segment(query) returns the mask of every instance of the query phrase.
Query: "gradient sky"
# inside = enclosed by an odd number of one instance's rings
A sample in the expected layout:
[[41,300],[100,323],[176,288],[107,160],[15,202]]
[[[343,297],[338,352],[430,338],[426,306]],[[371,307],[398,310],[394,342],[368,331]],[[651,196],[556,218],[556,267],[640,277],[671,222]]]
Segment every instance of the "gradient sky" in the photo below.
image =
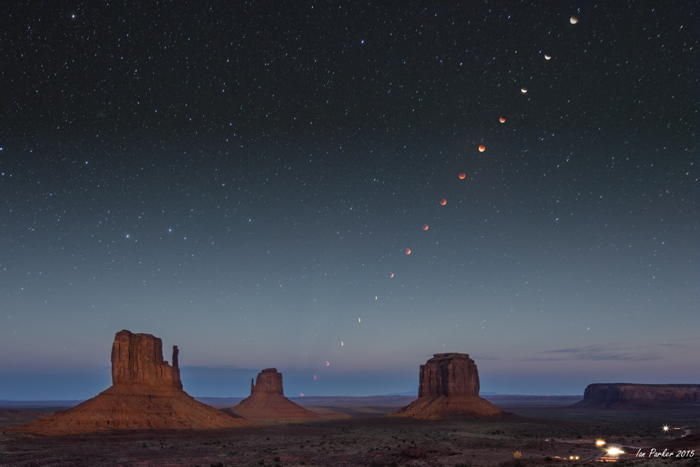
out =
[[109,348],[115,331],[149,332],[180,346],[184,388],[199,396],[243,395],[254,372],[272,366],[285,371],[288,394],[375,394],[417,391],[418,365],[438,351],[464,351],[477,360],[484,392],[580,394],[587,383],[611,381],[700,383],[700,298],[699,187],[697,138],[699,90],[697,11],[692,2],[482,1],[435,3],[372,1],[144,2],[24,2],[8,5],[0,23],[0,97],[0,399],[59,399],[88,397],[108,385]]

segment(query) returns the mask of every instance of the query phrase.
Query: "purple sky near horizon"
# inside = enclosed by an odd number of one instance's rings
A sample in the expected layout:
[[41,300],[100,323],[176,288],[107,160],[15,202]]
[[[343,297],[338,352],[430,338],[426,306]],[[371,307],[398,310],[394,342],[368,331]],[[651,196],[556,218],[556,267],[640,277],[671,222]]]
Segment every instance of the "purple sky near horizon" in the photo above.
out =
[[419,363],[444,350],[470,353],[479,367],[484,392],[580,394],[587,383],[608,381],[700,383],[700,267],[700,186],[697,139],[699,92],[697,12],[690,2],[546,2],[536,9],[527,2],[454,2],[448,6],[400,7],[401,2],[343,1],[278,2],[274,11],[257,1],[222,4],[54,2],[40,6],[28,1],[9,5],[2,21],[0,49],[7,62],[0,72],[3,109],[0,118],[0,399],[86,397],[103,387],[113,334],[122,329],[151,333],[180,348],[184,383],[197,396],[219,396],[246,389],[248,373],[270,366],[285,370],[292,393],[380,394],[415,391]]

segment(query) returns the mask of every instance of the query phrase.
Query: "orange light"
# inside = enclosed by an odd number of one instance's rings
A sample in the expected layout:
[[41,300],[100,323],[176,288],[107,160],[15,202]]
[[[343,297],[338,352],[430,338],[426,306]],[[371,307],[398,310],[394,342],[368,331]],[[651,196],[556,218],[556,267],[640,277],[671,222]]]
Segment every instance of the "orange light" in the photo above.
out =
[[478,151],[481,152],[485,152],[486,148],[486,146],[484,145],[479,145],[478,147]]
[[439,203],[441,207],[442,206],[446,206],[447,204],[447,199],[443,198],[444,199],[441,199]]

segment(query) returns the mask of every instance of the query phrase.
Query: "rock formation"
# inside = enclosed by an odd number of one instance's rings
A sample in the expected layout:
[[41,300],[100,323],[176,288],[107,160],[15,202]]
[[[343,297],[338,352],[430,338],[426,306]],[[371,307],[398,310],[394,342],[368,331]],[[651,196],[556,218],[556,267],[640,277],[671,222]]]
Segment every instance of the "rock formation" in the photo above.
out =
[[17,431],[47,435],[73,434],[113,430],[146,429],[211,429],[250,426],[251,422],[227,414],[197,401],[183,391],[180,379],[177,346],[173,347],[173,366],[162,358],[162,340],[149,334],[135,334],[123,329],[115,335],[111,356],[113,385],[96,396],[70,409],[53,414],[26,425],[15,427]]
[[478,371],[475,363],[467,354],[455,353],[443,353],[435,355],[420,367],[419,398],[393,415],[427,419],[436,419],[454,417],[488,417],[502,414],[502,411],[489,402],[479,397],[479,382]]
[[286,398],[283,393],[282,374],[274,368],[268,368],[260,372],[255,379],[255,384],[251,379],[251,394],[237,405],[224,411],[244,417],[254,421],[269,422],[285,422],[313,420],[319,418],[317,414],[300,406]]
[[585,390],[584,399],[576,405],[580,407],[603,408],[620,408],[629,407],[634,408],[662,406],[685,404],[691,404],[700,405],[700,384],[641,384],[619,383],[609,383],[607,384],[589,384]]

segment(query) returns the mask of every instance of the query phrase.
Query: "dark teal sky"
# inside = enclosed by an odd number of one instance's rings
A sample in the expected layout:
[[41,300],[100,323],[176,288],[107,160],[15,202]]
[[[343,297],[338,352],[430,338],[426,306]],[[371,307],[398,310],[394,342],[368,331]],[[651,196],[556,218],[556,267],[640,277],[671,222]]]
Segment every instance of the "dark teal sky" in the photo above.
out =
[[83,2],[53,2],[49,7],[17,2],[2,21],[2,112],[0,131],[0,399],[86,397],[105,386],[111,339],[121,329],[152,333],[181,348],[184,386],[198,396],[243,395],[251,372],[274,366],[286,372],[290,394],[375,394],[416,390],[418,365],[438,351],[470,352],[479,366],[484,392],[580,394],[588,382],[698,382],[700,269],[697,151],[698,34],[693,34],[696,14],[689,2],[580,2],[472,2],[430,7],[387,2],[302,2],[211,4],[96,5]]

